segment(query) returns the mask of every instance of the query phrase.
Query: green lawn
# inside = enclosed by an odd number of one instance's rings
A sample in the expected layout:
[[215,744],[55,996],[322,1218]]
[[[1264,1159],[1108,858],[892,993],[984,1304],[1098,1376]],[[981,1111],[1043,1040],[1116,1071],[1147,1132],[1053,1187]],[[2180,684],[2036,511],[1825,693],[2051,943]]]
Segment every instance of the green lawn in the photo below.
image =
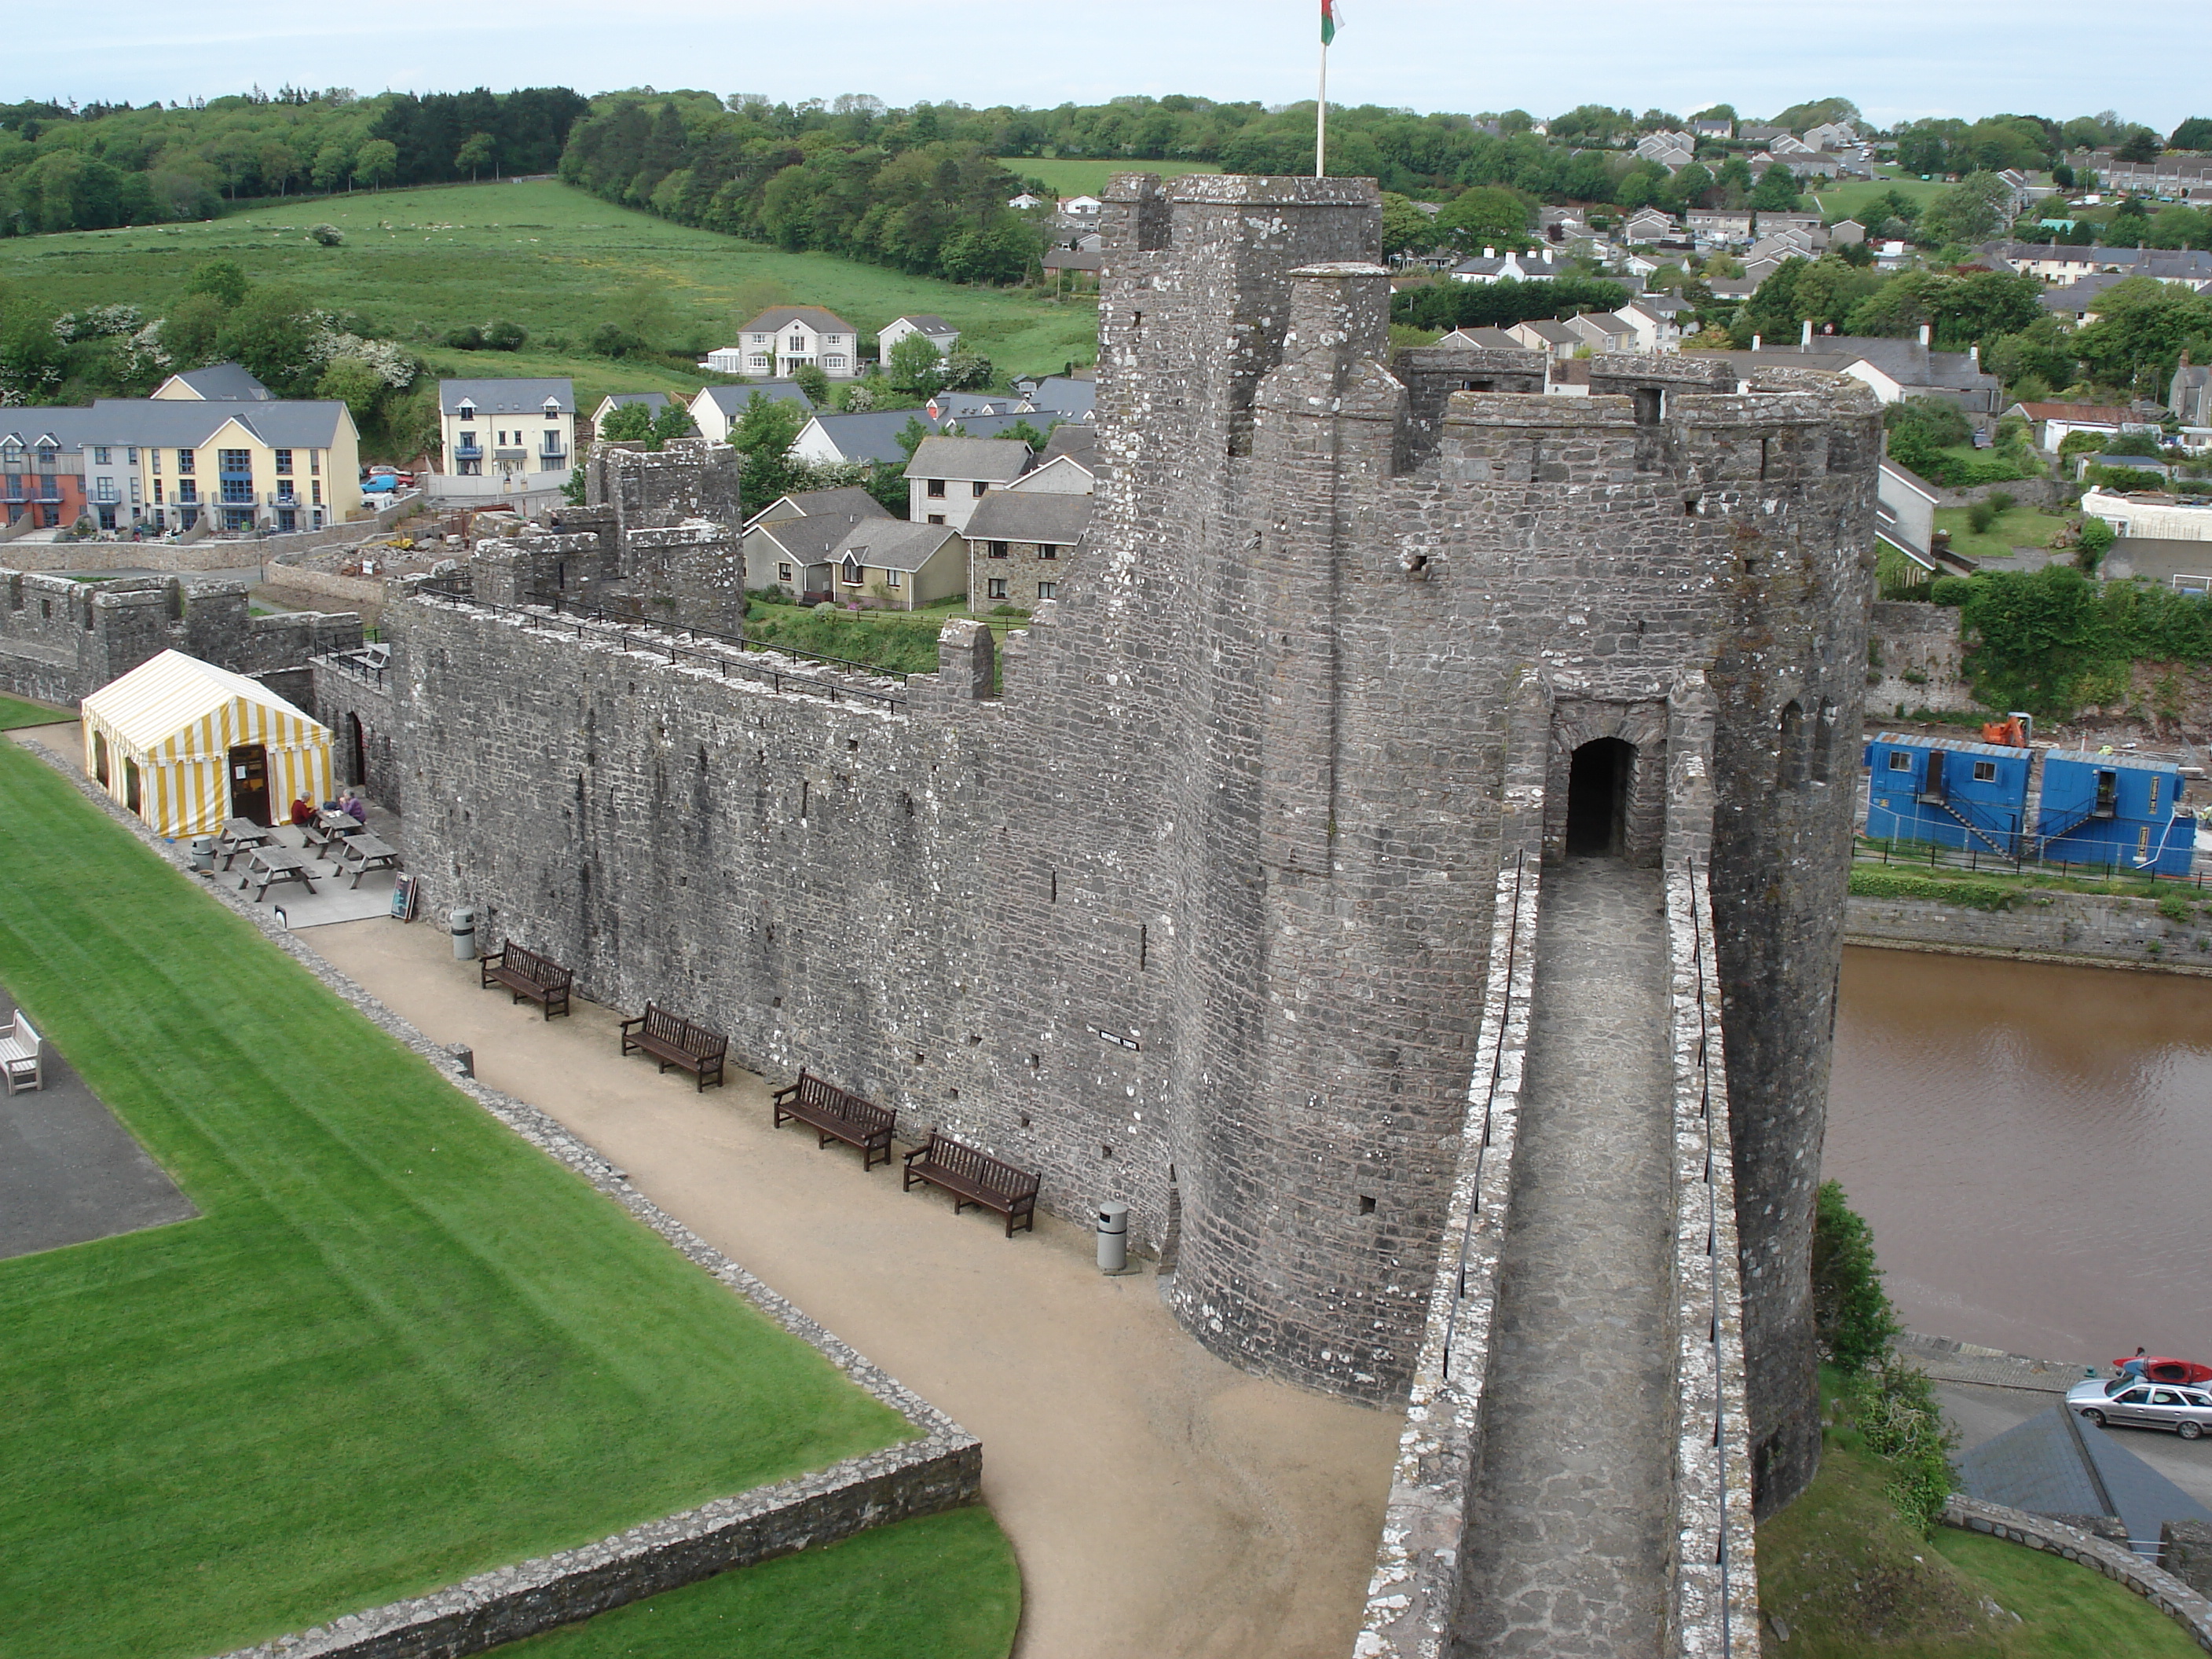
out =
[[76,717],[74,710],[32,702],[5,696],[0,696],[0,730],[67,721]]
[[1802,1659],[2185,1659],[2202,1653],[2183,1627],[2121,1586],[2058,1557],[1944,1527],[1929,1539],[1901,1518],[1882,1493],[1888,1465],[1865,1451],[1855,1431],[1827,1430],[1820,1473],[1808,1492],[1758,1528],[1757,1556],[1763,1609],[1789,1626],[1787,1646],[1768,1648]]
[[[580,341],[602,323],[628,287],[642,277],[665,285],[673,314],[665,338],[730,343],[738,287],[763,278],[782,283],[799,301],[827,306],[871,334],[904,312],[942,313],[994,362],[1000,375],[1050,371],[1096,356],[1096,302],[1054,300],[1031,292],[957,285],[815,252],[793,252],[665,222],[552,181],[428,187],[319,199],[289,208],[262,208],[210,222],[0,239],[0,285],[57,309],[126,301],[158,313],[174,300],[197,264],[214,257],[236,259],[255,280],[290,283],[325,306],[358,312],[408,339],[442,375],[571,374],[587,407],[611,391],[698,389],[698,376],[544,349],[549,335]],[[423,336],[499,317],[529,330],[532,345],[515,355],[425,349]],[[305,240],[309,228],[327,221],[346,233],[343,246],[326,249]]]
[[1020,1611],[1019,1574],[1006,1539],[984,1510],[965,1509],[871,1530],[829,1548],[785,1557],[611,1611],[594,1620],[500,1650],[517,1659],[1002,1659],[1010,1651]]
[[1816,210],[1831,220],[1854,216],[1868,204],[1887,195],[1893,189],[1908,199],[1920,203],[1923,207],[1948,186],[1941,180],[1923,181],[1914,176],[1893,176],[1868,180],[1824,182],[1817,190],[1806,192]]
[[2012,557],[2016,547],[2047,548],[2069,520],[2027,506],[2013,507],[1997,517],[1988,532],[1978,535],[1971,530],[1967,508],[1937,508],[1935,514],[1935,527],[1950,532],[1952,550],[1977,560]]
[[1000,157],[1000,164],[1018,177],[1042,179],[1060,196],[1098,195],[1115,173],[1146,172],[1170,179],[1193,173],[1218,173],[1221,169],[1215,164],[1187,161],[1103,159]]
[[586,1184],[517,1138],[85,801],[70,783],[14,746],[0,744],[8,856],[0,860],[0,979],[201,1210],[202,1219],[0,1263],[0,1647],[13,1659],[198,1655],[255,1641],[896,1442],[908,1426]]

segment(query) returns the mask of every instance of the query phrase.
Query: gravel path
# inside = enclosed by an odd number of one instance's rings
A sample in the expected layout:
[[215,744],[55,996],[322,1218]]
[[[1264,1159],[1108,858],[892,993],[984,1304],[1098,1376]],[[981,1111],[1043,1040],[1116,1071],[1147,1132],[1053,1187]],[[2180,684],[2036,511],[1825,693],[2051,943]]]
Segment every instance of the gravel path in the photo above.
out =
[[1668,949],[1662,876],[1609,860],[1574,859],[1544,878],[1530,1042],[1510,1226],[1504,1243],[1497,1349],[1485,1412],[1488,1437],[1471,1520],[1455,1655],[1656,1659],[1664,1628],[1670,1474],[1667,1294],[1670,1219]]

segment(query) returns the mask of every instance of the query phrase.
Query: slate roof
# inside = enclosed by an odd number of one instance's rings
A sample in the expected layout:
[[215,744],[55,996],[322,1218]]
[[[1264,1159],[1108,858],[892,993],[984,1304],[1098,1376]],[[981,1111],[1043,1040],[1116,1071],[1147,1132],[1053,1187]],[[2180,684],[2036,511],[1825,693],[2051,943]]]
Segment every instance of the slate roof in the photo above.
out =
[[910,313],[894,319],[911,325],[926,335],[957,334],[959,331],[941,316],[933,313]]
[[965,435],[957,437],[933,437],[923,440],[906,468],[907,477],[1005,483],[1019,477],[1029,466],[1032,453],[1018,441]]
[[746,532],[747,541],[759,536],[780,550],[784,556],[802,565],[828,562],[835,549],[856,529],[857,515],[837,514],[795,518],[753,526]]
[[741,416],[756,394],[774,402],[795,403],[811,412],[816,408],[810,396],[796,382],[786,380],[769,380],[742,385],[703,387],[702,393],[718,410],[732,418]]
[[1539,337],[1554,344],[1578,344],[1583,337],[1564,323],[1551,319],[1533,319],[1516,327],[1524,327]]
[[658,392],[641,393],[611,394],[603,400],[603,404],[617,408],[641,404],[656,416],[670,404],[667,395]]
[[1062,456],[1067,456],[1093,471],[1097,470],[1097,434],[1095,428],[1080,423],[1064,422],[1053,428],[1045,448],[1039,456],[1040,463]]
[[76,449],[88,445],[135,445],[156,447],[201,447],[234,418],[263,442],[273,447],[335,448],[340,422],[346,418],[346,405],[335,400],[205,401],[187,399],[99,399],[91,406],[0,406],[0,437],[15,434],[28,446],[50,434],[63,448]]
[[443,414],[456,415],[463,400],[472,404],[477,413],[484,415],[512,415],[540,413],[550,398],[563,413],[574,414],[575,403],[572,380],[566,378],[515,379],[445,380],[439,382],[440,407]]
[[1096,381],[1061,376],[1048,376],[1039,380],[1028,399],[1035,410],[1086,420],[1095,413]]
[[771,524],[801,518],[836,517],[849,520],[855,517],[891,517],[868,490],[856,486],[791,493],[778,499],[753,517],[750,525]]
[[1488,326],[1472,328],[1462,326],[1455,329],[1441,337],[1436,344],[1460,348],[1513,350],[1519,351],[1527,349],[1503,330]]
[[864,567],[912,572],[921,568],[951,541],[958,540],[958,532],[946,526],[887,520],[880,523],[868,522],[852,528],[834,550],[833,559],[841,560],[849,553]]
[[1000,490],[987,495],[975,507],[963,533],[969,541],[1000,541],[1053,544],[1069,547],[1079,540],[1091,519],[1095,500],[1090,495]]
[[771,332],[793,321],[801,322],[818,333],[855,334],[854,326],[823,307],[799,306],[775,307],[763,313],[744,325],[741,333]]
[[276,395],[246,368],[238,363],[224,363],[178,373],[168,378],[191,388],[202,399],[214,401],[255,401],[273,400]]

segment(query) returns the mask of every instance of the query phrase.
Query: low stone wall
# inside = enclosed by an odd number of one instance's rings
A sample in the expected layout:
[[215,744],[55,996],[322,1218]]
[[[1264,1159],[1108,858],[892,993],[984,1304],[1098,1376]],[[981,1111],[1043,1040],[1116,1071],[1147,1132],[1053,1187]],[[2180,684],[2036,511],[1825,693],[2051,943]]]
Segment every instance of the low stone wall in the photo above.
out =
[[385,582],[380,578],[350,577],[290,564],[270,562],[263,567],[262,581],[269,586],[301,598],[334,601],[347,610],[374,613],[380,611],[386,600]]
[[1941,712],[1966,712],[1978,708],[1962,678],[1963,643],[1960,635],[1960,612],[1954,608],[1916,602],[1883,601],[1875,604],[1870,621],[1866,720],[1869,732],[1896,717],[1900,706],[1909,714],[1923,708]]
[[245,543],[205,540],[191,543],[149,542],[15,542],[9,546],[5,562],[9,568],[28,572],[137,570],[153,570],[167,574],[188,574],[240,568],[258,562],[263,555],[258,546]]
[[[742,1565],[835,1541],[865,1528],[971,1504],[980,1498],[981,1443],[950,1418],[866,1359],[630,1186],[625,1173],[538,1109],[461,1073],[454,1058],[279,926],[267,907],[251,904],[223,884],[206,884],[210,896],[246,920],[363,1016],[434,1065],[450,1083],[516,1134],[585,1178],[729,1289],[821,1353],[839,1372],[911,1424],[917,1438],[651,1522],[592,1544],[500,1568],[433,1593],[346,1615],[329,1624],[222,1656],[222,1659],[440,1659],[484,1651]],[[33,739],[23,744],[178,870],[189,870],[188,850],[158,836],[90,782],[76,765]]]
[[1408,1395],[1407,1416],[1355,1659],[1440,1659],[1448,1651],[1459,1598],[1462,1540],[1481,1451],[1480,1414],[1488,1375],[1502,1246],[1507,1225],[1535,965],[1549,713],[1548,698],[1526,695],[1515,711],[1516,727],[1503,807],[1502,849],[1477,1058],[1426,1324]]
[[2184,1626],[2200,1646],[2212,1651],[2212,1601],[2124,1545],[2105,1540],[2050,1518],[1953,1493],[1941,1518],[1947,1525],[1994,1536],[2081,1564],[2126,1587]]
[[[2190,922],[2176,923],[2160,915],[2154,900],[2028,890],[2006,911],[1988,911],[1926,900],[1851,896],[1846,904],[1845,941],[1850,945],[2021,960],[2076,963],[2212,976],[2212,921],[2201,908]],[[2176,884],[2175,893],[2212,903],[2212,891]]]

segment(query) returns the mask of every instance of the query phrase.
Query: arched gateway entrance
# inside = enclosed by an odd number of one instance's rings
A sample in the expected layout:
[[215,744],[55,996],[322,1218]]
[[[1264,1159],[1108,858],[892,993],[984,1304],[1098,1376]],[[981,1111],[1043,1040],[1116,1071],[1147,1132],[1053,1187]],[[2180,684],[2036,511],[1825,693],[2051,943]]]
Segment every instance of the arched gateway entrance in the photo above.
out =
[[1632,745],[1616,738],[1601,738],[1576,748],[1571,759],[1565,850],[1569,857],[1624,857],[1628,798],[1636,752]]

